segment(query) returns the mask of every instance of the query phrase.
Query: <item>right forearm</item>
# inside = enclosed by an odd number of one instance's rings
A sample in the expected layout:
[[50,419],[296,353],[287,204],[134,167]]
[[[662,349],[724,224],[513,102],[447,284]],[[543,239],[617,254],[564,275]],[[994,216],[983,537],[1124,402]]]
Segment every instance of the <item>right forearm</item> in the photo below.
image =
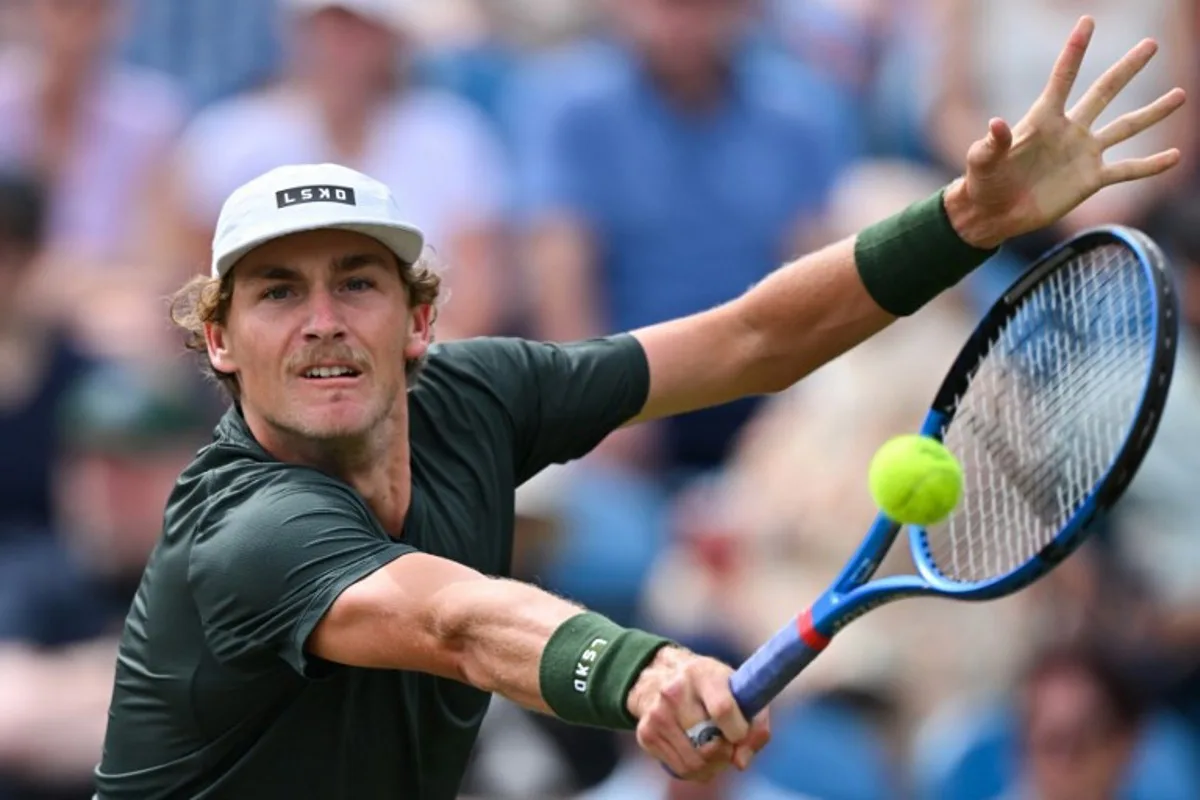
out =
[[512,581],[486,580],[459,585],[447,606],[446,626],[459,653],[458,665],[463,680],[479,688],[502,695],[527,708],[551,714],[570,722],[610,728],[632,728],[636,720],[629,704],[632,688],[666,640],[641,631],[622,628],[610,620],[533,587]]
[[641,670],[666,640],[640,631],[625,629],[607,619],[535,587],[510,580],[487,577],[463,565],[419,552],[395,560],[344,590],[311,633],[306,643],[307,652],[334,663],[365,668],[415,671],[458,680],[488,692],[501,694],[527,708],[554,714],[564,720],[610,727],[632,727],[625,700]]
[[444,628],[440,633],[458,652],[463,681],[486,691],[500,694],[527,708],[547,713],[551,712],[540,692],[539,666],[547,641],[564,621],[583,612],[582,608],[533,586],[510,580],[493,579],[460,583],[448,589],[441,603],[440,625]]

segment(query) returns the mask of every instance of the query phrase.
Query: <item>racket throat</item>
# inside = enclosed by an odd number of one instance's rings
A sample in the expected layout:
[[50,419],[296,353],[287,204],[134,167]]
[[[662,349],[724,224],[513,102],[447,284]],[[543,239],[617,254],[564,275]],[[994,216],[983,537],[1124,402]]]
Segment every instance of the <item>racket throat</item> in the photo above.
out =
[[800,639],[806,647],[818,653],[824,650],[830,643],[831,637],[823,633],[814,626],[813,617],[813,610],[811,606],[796,617],[796,631]]

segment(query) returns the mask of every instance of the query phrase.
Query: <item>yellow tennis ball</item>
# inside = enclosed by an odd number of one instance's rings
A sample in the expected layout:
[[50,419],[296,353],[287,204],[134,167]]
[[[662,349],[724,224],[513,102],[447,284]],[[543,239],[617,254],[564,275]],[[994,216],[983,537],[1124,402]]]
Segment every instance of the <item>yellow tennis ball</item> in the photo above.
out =
[[951,514],[961,497],[963,480],[962,468],[955,456],[941,443],[934,439],[919,435],[902,435],[889,440],[873,456],[869,470],[869,484],[872,497],[879,509],[894,521],[905,524],[930,525],[942,521]]

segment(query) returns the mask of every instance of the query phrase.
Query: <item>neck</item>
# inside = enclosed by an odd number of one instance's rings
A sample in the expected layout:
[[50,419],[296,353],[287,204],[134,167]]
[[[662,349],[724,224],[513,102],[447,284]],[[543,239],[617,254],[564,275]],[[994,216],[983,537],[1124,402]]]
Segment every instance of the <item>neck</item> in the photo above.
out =
[[674,105],[686,111],[701,112],[707,111],[720,105],[728,92],[730,77],[728,71],[714,65],[711,70],[695,71],[684,74],[672,74],[664,71],[651,69],[652,80],[657,84],[665,97]]
[[336,440],[316,440],[280,428],[248,408],[244,408],[243,413],[254,437],[265,450],[280,461],[311,467],[344,481],[360,494],[387,532],[399,536],[411,502],[411,475],[406,396],[402,395],[393,414],[361,436]]

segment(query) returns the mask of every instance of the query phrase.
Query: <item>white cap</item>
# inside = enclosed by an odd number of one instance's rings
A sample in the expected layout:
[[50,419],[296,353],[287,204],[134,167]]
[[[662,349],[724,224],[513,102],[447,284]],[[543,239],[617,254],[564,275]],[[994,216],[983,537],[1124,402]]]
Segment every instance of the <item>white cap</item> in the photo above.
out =
[[302,231],[332,228],[355,231],[376,239],[393,251],[404,264],[416,263],[424,249],[424,235],[419,229],[403,221],[393,195],[384,184],[347,167],[327,164],[283,166],[272,170],[235,189],[222,206],[213,240],[212,276],[220,278],[249,251],[271,240]]
[[283,4],[289,11],[299,14],[312,14],[330,8],[342,9],[364,19],[398,31],[405,31],[413,8],[410,0],[284,0]]

